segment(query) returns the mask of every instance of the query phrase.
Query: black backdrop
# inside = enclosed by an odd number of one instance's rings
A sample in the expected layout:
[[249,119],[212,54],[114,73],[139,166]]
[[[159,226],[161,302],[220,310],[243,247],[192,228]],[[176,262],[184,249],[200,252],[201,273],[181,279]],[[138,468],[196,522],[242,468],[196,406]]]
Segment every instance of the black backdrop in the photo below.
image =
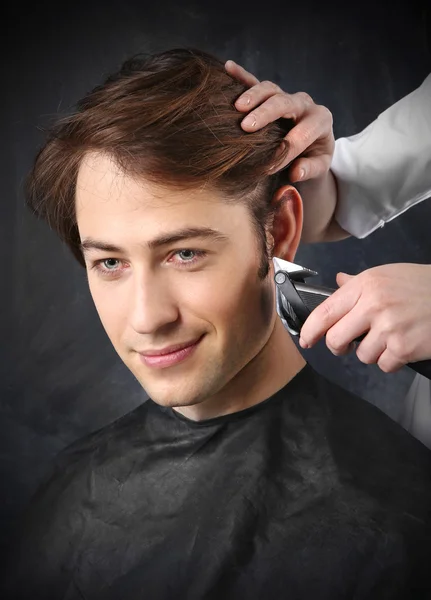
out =
[[[426,0],[382,2],[261,2],[217,2],[118,0],[105,3],[90,0],[48,5],[41,2],[31,8],[12,7],[3,28],[7,43],[4,56],[0,119],[1,135],[1,162],[0,242],[3,257],[0,302],[1,345],[0,350],[0,461],[2,488],[0,511],[0,536],[3,546],[22,506],[48,471],[51,458],[68,443],[127,412],[145,399],[145,394],[115,355],[102,329],[87,290],[85,274],[50,231],[25,211],[21,183],[43,138],[40,127],[48,125],[57,113],[64,114],[73,103],[131,54],[141,51],[158,51],[177,46],[191,45],[211,52],[223,59],[234,58],[261,78],[273,80],[289,91],[305,90],[333,112],[336,137],[359,132],[384,109],[418,86],[430,70],[430,8]],[[349,239],[341,243],[301,247],[297,261],[321,272],[320,282],[333,286],[337,270],[353,273],[384,262],[431,262],[431,203],[424,202],[363,241]],[[407,370],[386,377],[375,367],[365,367],[353,356],[336,360],[321,344],[306,355],[317,370],[366,398],[396,418],[413,373]]]

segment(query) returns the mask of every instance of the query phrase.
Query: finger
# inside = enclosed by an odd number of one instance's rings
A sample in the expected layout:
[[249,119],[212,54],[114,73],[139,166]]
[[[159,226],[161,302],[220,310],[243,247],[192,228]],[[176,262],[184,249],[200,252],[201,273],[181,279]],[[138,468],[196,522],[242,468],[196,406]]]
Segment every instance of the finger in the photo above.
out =
[[354,285],[347,285],[339,289],[335,292],[321,304],[313,310],[301,329],[300,344],[304,349],[312,346],[325,335],[328,330],[333,326],[351,310],[354,308],[360,296],[360,286]]
[[[289,179],[292,183],[296,183],[318,178],[328,172],[330,166],[331,160],[329,155],[317,155],[314,157],[307,158],[303,157],[295,159],[291,164],[289,168]],[[271,173],[274,173],[283,168],[289,164],[290,153],[287,151],[281,163],[276,163]]]
[[356,351],[356,355],[361,362],[365,364],[373,364],[377,363],[381,355],[386,349],[386,340],[378,333],[376,333],[372,327],[368,333],[360,343]]
[[[297,117],[297,124],[290,130],[285,139],[289,149],[288,154],[285,158],[288,162],[292,161],[304,152],[317,140],[323,140],[332,134],[332,115],[325,107],[314,105],[313,109],[306,113],[304,108],[304,112]],[[254,113],[258,111],[262,107],[259,107]],[[312,158],[310,155],[306,158]]]
[[403,367],[405,363],[401,361],[396,357],[392,354],[390,350],[386,348],[380,356],[377,362],[378,365],[381,370],[386,373],[393,373],[399,370]]
[[339,272],[336,277],[336,281],[338,286],[341,287],[349,281],[355,276],[353,275],[347,274],[343,272]]
[[336,356],[343,356],[348,354],[354,350],[355,346],[354,342],[351,342],[339,350],[336,351],[327,345],[328,348],[331,352],[333,354]]
[[288,94],[284,92],[275,84],[271,82],[264,81],[247,91],[244,95],[250,98],[248,106],[250,110],[254,108],[253,112],[249,114],[243,119],[242,124],[243,128],[248,131],[259,129],[280,118],[291,118],[300,119],[305,113],[309,109],[309,105],[302,101],[300,94]]
[[233,77],[248,87],[251,87],[259,83],[259,80],[251,73],[246,70],[241,66],[232,60],[228,60],[225,64],[225,68],[228,73]]
[[329,350],[336,356],[343,355],[347,353],[352,342],[370,329],[370,323],[368,315],[363,309],[356,304],[344,317],[339,320],[327,331],[326,338],[326,344]]

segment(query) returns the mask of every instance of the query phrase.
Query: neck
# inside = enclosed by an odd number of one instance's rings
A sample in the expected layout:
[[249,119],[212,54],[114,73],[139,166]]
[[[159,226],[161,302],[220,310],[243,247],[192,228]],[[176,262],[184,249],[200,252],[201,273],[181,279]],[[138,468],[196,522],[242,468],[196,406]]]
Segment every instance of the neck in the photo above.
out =
[[284,328],[279,318],[277,318],[271,334],[267,342],[259,352],[220,392],[203,402],[192,406],[182,407],[176,407],[175,410],[191,420],[198,421],[205,420],[237,412],[258,404],[273,395],[283,387],[305,366],[306,362],[297,349],[289,334]]

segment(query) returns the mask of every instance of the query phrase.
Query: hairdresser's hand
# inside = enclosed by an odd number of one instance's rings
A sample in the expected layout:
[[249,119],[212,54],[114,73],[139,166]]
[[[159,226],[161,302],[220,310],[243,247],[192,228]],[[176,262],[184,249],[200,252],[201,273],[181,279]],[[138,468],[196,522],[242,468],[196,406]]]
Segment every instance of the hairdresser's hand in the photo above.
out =
[[368,332],[356,351],[359,360],[367,364],[376,363],[385,372],[394,372],[407,363],[431,358],[431,265],[403,264],[390,264],[369,269],[356,276],[352,276],[341,273],[337,275],[338,290],[313,311],[302,328],[300,342],[302,347],[310,347],[326,334],[326,345],[336,355],[346,354],[351,348],[351,342],[363,334]]
[[308,94],[301,92],[290,94],[285,92],[275,84],[268,81],[261,82],[253,75],[234,62],[230,60],[226,62],[225,68],[230,75],[250,88],[236,100],[235,106],[240,112],[249,113],[241,122],[242,128],[248,132],[255,131],[280,118],[292,118],[296,124],[284,139],[289,150],[282,161],[277,161],[277,155],[271,171],[275,173],[293,161],[289,168],[289,178],[293,183],[318,178],[328,173],[333,155],[335,143],[332,126],[332,114],[326,107],[316,104]]

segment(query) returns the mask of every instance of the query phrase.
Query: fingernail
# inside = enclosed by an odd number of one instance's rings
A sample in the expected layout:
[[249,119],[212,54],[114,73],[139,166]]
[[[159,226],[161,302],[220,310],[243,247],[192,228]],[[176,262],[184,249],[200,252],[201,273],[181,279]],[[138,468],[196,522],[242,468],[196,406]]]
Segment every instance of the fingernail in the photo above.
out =
[[252,115],[248,115],[243,121],[243,125],[246,125],[251,127],[255,127],[256,123],[256,118]]
[[305,174],[305,171],[302,167],[299,172],[299,180],[302,180],[304,178]]
[[244,97],[243,95],[240,99],[241,104],[249,105],[251,100],[250,97],[251,96],[246,95]]

